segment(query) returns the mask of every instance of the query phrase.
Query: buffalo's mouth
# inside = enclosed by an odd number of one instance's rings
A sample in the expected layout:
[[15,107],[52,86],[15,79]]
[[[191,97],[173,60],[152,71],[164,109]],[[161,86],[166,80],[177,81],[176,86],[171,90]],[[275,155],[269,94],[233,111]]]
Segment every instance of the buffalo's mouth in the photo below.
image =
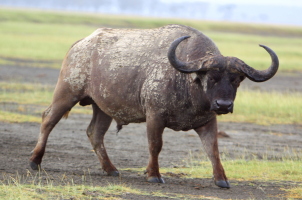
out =
[[210,110],[215,112],[215,113],[219,115],[221,114],[225,114],[232,113],[233,111],[233,101],[227,100],[215,100],[213,104],[211,106]]
[[218,110],[214,110],[215,113],[219,115],[224,114],[228,114],[230,112],[228,111],[224,111]]

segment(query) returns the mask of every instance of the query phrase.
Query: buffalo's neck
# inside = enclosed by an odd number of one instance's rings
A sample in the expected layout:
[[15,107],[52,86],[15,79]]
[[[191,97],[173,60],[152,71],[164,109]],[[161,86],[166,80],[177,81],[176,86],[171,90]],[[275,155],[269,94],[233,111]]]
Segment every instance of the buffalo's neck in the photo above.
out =
[[160,98],[163,103],[162,105],[160,102],[156,104],[158,110],[162,110],[164,115],[166,118],[167,127],[168,127],[174,130],[188,130],[192,129],[197,128],[205,124],[214,117],[216,114],[210,111],[210,104],[204,92],[200,86],[199,83],[195,83],[191,76],[188,74],[177,73],[175,76],[169,80],[164,82],[161,86],[162,93]]

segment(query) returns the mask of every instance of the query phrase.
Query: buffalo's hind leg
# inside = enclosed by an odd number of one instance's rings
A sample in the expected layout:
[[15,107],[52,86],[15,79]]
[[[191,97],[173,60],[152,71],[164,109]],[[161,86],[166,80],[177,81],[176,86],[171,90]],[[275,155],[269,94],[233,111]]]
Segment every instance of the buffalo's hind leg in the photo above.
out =
[[48,137],[50,133],[55,126],[60,120],[63,116],[65,114],[78,102],[71,92],[68,92],[65,87],[57,87],[55,90],[53,99],[52,103],[43,113],[42,117],[42,121],[40,129],[40,133],[38,139],[38,141],[33,151],[32,150],[32,155],[30,159],[30,165],[33,170],[38,170],[42,161],[42,158],[44,154],[47,142]]
[[107,154],[104,144],[104,136],[108,129],[112,121],[112,118],[106,114],[94,103],[92,104],[93,110],[93,116],[90,124],[87,129],[87,135],[89,138],[94,150],[98,157],[100,161],[103,170],[107,172],[108,175],[114,176],[118,176],[119,174],[118,170],[115,167],[111,162]]
[[217,134],[217,122],[216,117],[210,121],[205,125],[199,128],[195,129],[195,130],[198,134],[202,142],[206,152],[212,164],[215,183],[218,186],[222,188],[230,188],[230,185],[225,174],[223,167],[220,160],[218,147]]

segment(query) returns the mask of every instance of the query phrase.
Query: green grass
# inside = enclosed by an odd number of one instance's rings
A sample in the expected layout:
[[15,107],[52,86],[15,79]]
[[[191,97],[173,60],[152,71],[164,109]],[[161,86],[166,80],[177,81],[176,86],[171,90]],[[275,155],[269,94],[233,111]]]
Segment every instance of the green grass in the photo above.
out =
[[[302,50],[300,47],[302,43],[302,27],[277,26],[233,23],[192,20],[135,17],[127,16],[90,14],[80,13],[43,11],[32,10],[28,11],[24,10],[0,9],[0,64],[19,64],[31,66],[49,67],[60,68],[60,64],[71,45],[76,41],[92,33],[96,28],[101,27],[142,28],[154,28],[169,24],[184,24],[195,28],[207,34],[217,45],[220,49],[223,55],[238,57],[243,60],[248,64],[258,69],[263,69],[268,67],[270,63],[270,59],[267,53],[262,49],[258,47],[258,44],[263,44],[271,47],[278,55],[280,59],[280,71],[302,71],[302,65],[300,61],[302,54]],[[46,61],[51,62],[47,64],[39,62],[25,62],[15,59],[23,59],[33,61]]]
[[[245,160],[237,159],[235,160],[229,160],[223,161],[223,165],[227,175],[230,180],[245,181],[279,181],[277,180],[302,182],[302,173],[301,175],[302,160],[287,160],[279,161],[257,160]],[[201,161],[194,164],[194,166],[181,168],[161,168],[161,173],[165,176],[169,176],[169,172],[171,173],[178,174],[182,177],[189,178],[212,178],[212,166],[210,161]],[[141,171],[144,169],[130,169],[133,170]]]
[[[284,198],[302,198],[302,176],[301,172],[302,162],[301,154],[291,157],[284,156],[283,160],[266,160],[268,159],[258,160],[257,158],[246,160],[248,159],[223,159],[222,163],[224,167],[226,174],[230,181],[233,187],[240,187],[240,184],[250,184],[251,186],[260,185],[265,188],[270,186],[272,184],[280,185],[280,189],[286,191]],[[208,159],[203,155],[203,159],[189,158],[190,160],[185,167],[169,168],[161,168],[160,171],[164,178],[169,176],[181,179],[193,179],[191,178],[210,179],[213,175],[211,161],[203,161]],[[142,172],[145,168],[128,168],[123,170],[133,171],[133,173],[138,172]]]
[[[10,83],[0,82],[0,121],[9,122],[41,122],[41,114],[51,103],[53,95],[54,86],[46,85],[19,83]],[[80,106],[76,106],[72,109],[72,113],[85,114],[92,114],[91,108],[89,106],[85,107]]]
[[58,24],[83,25],[95,27],[103,26],[108,27],[135,28],[154,28],[168,24],[182,24],[194,27],[201,30],[208,31],[228,32],[263,35],[273,35],[283,37],[301,37],[302,31],[302,27],[292,26],[265,25],[241,23],[221,22],[198,20],[193,20],[174,18],[163,18],[128,16],[98,14],[75,12],[46,11],[17,9],[1,8],[0,21],[23,22],[28,22],[40,24],[46,23],[47,24]]
[[279,58],[280,65],[279,72],[284,71],[302,71],[302,65],[300,60],[302,56],[302,49],[300,48],[302,45],[302,38],[288,38],[271,36],[269,37],[266,36],[250,35],[234,33],[228,33],[206,32],[217,45],[221,52],[225,56],[231,56],[239,58],[249,65],[254,68],[263,70],[268,68],[271,64],[271,60],[268,53],[262,48],[257,45],[262,44],[267,46],[271,48],[275,51]]
[[25,185],[22,184],[18,185],[0,185],[0,199],[13,200],[20,199],[24,200],[43,199],[98,199],[109,200],[124,199],[123,197],[127,198],[130,194],[135,196],[139,199],[144,199],[144,197],[155,199],[159,198],[184,199],[212,199],[212,197],[207,197],[203,195],[193,195],[174,193],[167,193],[160,191],[147,192],[128,186],[121,184],[112,184],[108,186],[100,187],[96,186],[78,185],[59,186],[45,185],[41,186],[37,185]]
[[14,112],[9,112],[0,110],[0,121],[5,122],[14,123],[19,122],[17,123],[28,122],[33,122],[40,123],[41,121],[41,117],[34,116],[29,114],[22,114]]
[[299,187],[295,187],[287,189],[282,189],[284,190],[288,193],[287,196],[287,198],[292,199],[301,199],[302,197],[302,186],[297,186]]
[[77,26],[60,24],[41,24],[25,22],[8,22],[0,22],[1,27],[0,34],[3,37],[0,41],[0,56],[6,58],[13,58],[39,60],[44,60],[56,62],[56,68],[60,68],[60,64],[69,48],[73,43],[82,38],[90,34],[94,29],[94,28],[81,25]]
[[[301,158],[299,161],[289,160],[278,161],[258,160],[238,160],[233,160],[223,161],[223,165],[226,173],[233,187],[240,187],[240,183],[254,185],[260,184],[264,188],[274,183],[279,186],[281,182],[282,183],[288,182],[288,184],[284,184],[284,186],[280,186],[280,189],[286,191],[285,198],[302,198],[302,176],[301,171],[302,163]],[[164,178],[169,176],[176,177],[180,179],[187,179],[198,178],[203,179],[207,178],[208,179],[212,178],[212,164],[208,161],[203,161],[199,162],[196,162],[194,166],[178,168],[161,168],[160,171]],[[135,172],[140,172],[144,170],[143,168],[133,168],[129,169],[125,169]]]
[[264,125],[275,124],[300,124],[302,121],[302,114],[300,109],[297,108],[302,108],[302,93],[291,93],[269,92],[265,92],[245,90],[239,90],[235,102],[234,113],[226,115],[219,116],[219,121],[246,122],[255,123]]
[[110,183],[103,183],[102,186],[95,186],[91,183],[87,183],[88,179],[92,180],[90,173],[88,178],[85,173],[82,177],[82,183],[78,184],[74,184],[74,179],[67,176],[60,177],[56,177],[49,176],[45,169],[33,175],[30,171],[27,171],[26,175],[19,175],[19,172],[13,175],[2,173],[3,178],[0,182],[0,199],[14,200],[17,199],[79,199],[122,199],[131,195],[139,199],[143,199],[147,197],[155,199],[159,197],[163,197],[177,199],[181,198],[182,199],[209,199],[202,195],[187,195],[176,193],[166,193],[160,190],[154,191],[145,191],[123,183],[112,184]]
[[[0,183],[0,198],[9,200],[16,199],[90,199],[94,198],[101,199],[118,199],[130,194],[142,198],[146,197],[153,198],[160,197],[180,199],[197,199],[199,198],[204,199],[211,198],[201,195],[183,195],[176,193],[169,193],[159,190],[150,193],[130,185],[121,183],[115,184],[106,183],[102,186],[95,186],[87,179],[94,179],[86,174],[82,176],[83,183],[75,184],[72,177],[64,176],[62,178],[49,176],[44,170],[35,174],[28,172],[22,176],[18,174],[12,175],[2,173],[2,180]],[[302,185],[298,183],[302,181],[302,175],[300,172],[302,165],[302,160],[300,156],[297,160],[285,159],[281,161],[257,160],[256,159],[246,160],[239,159],[233,160],[224,160],[223,163],[225,170],[233,187],[240,187],[240,184],[249,184],[253,186],[260,184],[265,189],[273,183],[279,185],[280,189],[286,191],[284,198],[302,198]],[[211,179],[212,175],[212,167],[209,161],[195,160],[186,167],[174,168],[161,168],[161,172],[164,177],[175,176],[179,179],[193,179],[191,178]],[[120,171],[126,170],[135,173],[141,173],[145,168],[128,168]]]
[[11,177],[10,179],[12,180],[10,184],[4,184],[0,185],[0,198],[9,200],[22,199],[84,199],[89,199],[93,198],[104,199],[109,199],[118,198],[123,195],[128,194],[143,195],[147,195],[147,193],[130,187],[122,184],[110,184],[107,186],[102,187],[83,185],[78,185],[70,184],[57,186],[50,184],[43,185],[41,184],[21,184],[15,179]]
[[25,104],[42,105],[46,106],[47,105],[51,103],[53,91],[53,86],[48,86],[36,84],[24,84],[14,83],[8,84],[4,83],[0,83],[0,92],[1,90],[0,96],[1,102],[12,102],[20,104]]

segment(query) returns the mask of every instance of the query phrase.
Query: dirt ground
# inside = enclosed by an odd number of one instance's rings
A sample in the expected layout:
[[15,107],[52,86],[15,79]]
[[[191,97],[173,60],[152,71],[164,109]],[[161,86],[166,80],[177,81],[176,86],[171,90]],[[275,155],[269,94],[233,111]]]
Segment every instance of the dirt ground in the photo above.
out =
[[[178,194],[183,194],[184,198],[195,199],[201,194],[206,199],[284,199],[285,191],[280,189],[300,184],[294,180],[290,182],[278,181],[271,182],[245,181],[238,181],[228,177],[232,186],[231,189],[221,189],[215,186],[211,177],[204,179],[199,178],[193,179],[183,178],[181,174],[175,174],[169,173],[163,174],[166,184],[153,184],[146,182],[143,171],[139,172],[128,170],[121,170],[121,177],[108,177],[100,168],[99,162],[93,151],[86,135],[86,130],[91,118],[88,114],[71,114],[67,120],[61,120],[51,133],[45,155],[41,166],[48,174],[42,173],[42,181],[52,181],[56,184],[65,184],[72,179],[75,184],[90,184],[103,186],[114,183],[123,183],[128,186],[152,193],[158,191],[165,193],[169,197],[158,197],[157,199],[165,199],[174,197]],[[224,131],[231,137],[219,139],[220,152],[234,158],[242,157],[251,158],[256,157],[260,159],[265,155],[270,159],[276,159],[286,156],[293,156],[293,151],[302,153],[302,125],[276,125],[266,126],[244,123],[219,123],[219,129]],[[29,173],[36,174],[29,167],[29,160],[30,154],[36,143],[40,125],[36,123],[8,123],[0,122],[0,172],[6,176],[21,176],[21,182],[31,182],[30,178],[25,178]],[[105,143],[109,156],[118,169],[146,167],[148,160],[148,151],[145,124],[131,124],[123,128],[117,135],[114,122],[105,136]],[[183,167],[188,165],[188,157],[202,157],[203,152],[201,143],[197,135],[193,131],[183,132],[177,132],[167,129],[164,133],[164,145],[159,160],[161,167]],[[34,68],[22,66],[0,66],[0,82],[14,82],[48,84],[55,84],[60,70],[43,68]],[[293,91],[302,92],[302,73],[288,74],[279,73],[276,77],[266,83],[255,83],[245,80],[241,87],[256,90],[262,90]],[[153,196],[141,196],[126,193],[116,198],[130,199],[156,199]],[[2,182],[5,176],[0,176]]]

